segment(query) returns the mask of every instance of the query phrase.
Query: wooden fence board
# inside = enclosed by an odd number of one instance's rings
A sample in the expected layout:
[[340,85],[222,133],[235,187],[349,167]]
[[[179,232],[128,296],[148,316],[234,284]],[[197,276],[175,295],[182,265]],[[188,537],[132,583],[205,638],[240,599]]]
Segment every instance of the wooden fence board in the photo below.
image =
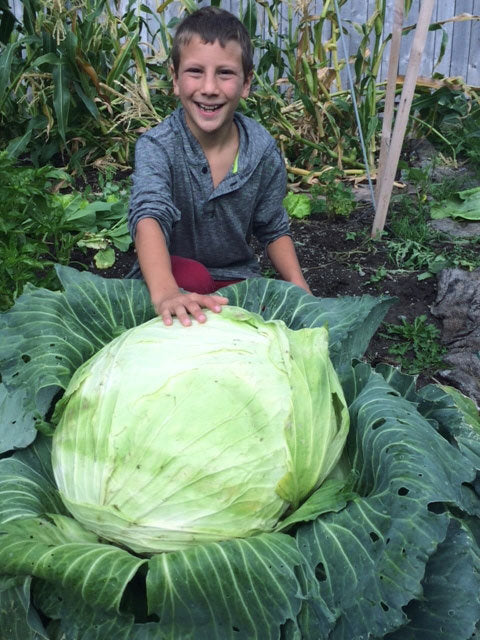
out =
[[[480,21],[445,24],[445,29],[450,37],[444,59],[436,71],[446,76],[461,76],[474,86],[480,86]],[[464,12],[480,16],[480,0],[437,0],[436,11],[433,20],[447,19]],[[362,21],[375,10],[375,0],[351,0],[341,7],[342,19],[346,22],[350,19]],[[438,31],[429,33],[424,57],[420,71],[421,75],[429,76],[432,72],[434,62],[438,57],[442,34]],[[412,33],[404,39],[400,60],[399,72],[404,74],[408,63],[408,57],[413,37]],[[222,0],[222,5],[237,15],[241,14],[242,10],[246,5],[247,0]],[[414,0],[409,16],[406,20],[406,24],[414,24],[418,16],[420,0]],[[176,0],[168,7],[167,16],[172,17],[180,14],[182,4]],[[21,0],[10,0],[10,5],[16,16],[21,17],[23,6]],[[359,38],[358,34],[352,33],[348,47],[350,54],[355,53]],[[386,79],[388,65],[388,45],[381,69],[380,79]],[[137,5],[145,4],[155,12],[162,0],[143,0]],[[259,27],[264,37],[268,36],[263,12],[259,10]],[[279,31],[284,33],[287,26],[287,0],[283,0],[284,18]],[[391,23],[394,0],[387,0],[387,25]],[[315,0],[311,5],[312,11],[317,13],[321,11],[323,4],[322,0]],[[121,13],[129,0],[120,0],[120,13]]]
[[[455,23],[453,27],[452,46],[452,53],[449,76],[462,76],[466,79],[468,68],[468,58],[470,50],[470,40],[472,23],[469,21]],[[455,8],[457,15],[464,13],[468,13],[472,14],[473,8],[473,0],[457,0]]]

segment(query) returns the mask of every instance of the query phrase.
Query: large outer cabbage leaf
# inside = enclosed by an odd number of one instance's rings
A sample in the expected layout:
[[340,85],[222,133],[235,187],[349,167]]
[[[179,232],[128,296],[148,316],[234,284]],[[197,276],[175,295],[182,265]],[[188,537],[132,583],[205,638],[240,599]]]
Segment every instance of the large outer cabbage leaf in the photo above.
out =
[[177,320],[168,328],[159,317],[121,334],[77,370],[56,410],[55,419],[60,420],[53,436],[53,465],[56,481],[66,505],[77,520],[106,539],[117,541],[138,552],[174,550],[209,541],[243,537],[273,530],[284,510],[294,508],[323,481],[338,461],[347,435],[349,419],[341,387],[328,355],[328,337],[325,328],[289,330],[282,321],[264,321],[260,316],[236,307],[225,307],[220,315],[208,312],[208,322],[185,329]]

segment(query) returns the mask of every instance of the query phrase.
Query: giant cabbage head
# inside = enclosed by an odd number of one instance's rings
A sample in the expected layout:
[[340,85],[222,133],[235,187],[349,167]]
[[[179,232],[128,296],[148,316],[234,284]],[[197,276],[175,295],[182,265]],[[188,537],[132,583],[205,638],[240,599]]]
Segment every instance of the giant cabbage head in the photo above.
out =
[[208,322],[185,328],[177,322],[166,328],[159,317],[122,333],[77,370],[55,412],[57,426],[53,439],[53,470],[63,500],[74,517],[97,535],[143,553],[183,549],[189,545],[252,535],[273,530],[282,516],[294,509],[317,488],[336,465],[345,442],[349,421],[342,389],[329,358],[327,329],[321,328],[290,330],[281,320],[265,321],[258,315],[236,307],[225,307],[221,314],[208,313]]

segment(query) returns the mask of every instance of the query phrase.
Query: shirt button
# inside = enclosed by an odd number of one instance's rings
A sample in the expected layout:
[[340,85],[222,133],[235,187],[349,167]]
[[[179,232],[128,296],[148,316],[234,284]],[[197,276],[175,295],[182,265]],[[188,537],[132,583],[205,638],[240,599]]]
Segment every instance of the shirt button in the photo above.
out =
[[208,169],[205,165],[201,170],[203,174],[206,174],[208,171]]

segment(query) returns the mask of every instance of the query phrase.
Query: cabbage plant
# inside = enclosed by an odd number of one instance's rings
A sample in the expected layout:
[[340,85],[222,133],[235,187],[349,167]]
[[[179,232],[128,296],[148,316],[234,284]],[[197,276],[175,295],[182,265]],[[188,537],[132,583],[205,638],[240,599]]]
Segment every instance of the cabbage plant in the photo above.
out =
[[177,319],[167,328],[160,317],[126,331],[77,369],[55,411],[59,422],[53,437],[53,472],[63,500],[75,519],[104,538],[123,544],[138,552],[173,551],[197,544],[272,531],[285,510],[295,508],[324,481],[339,459],[348,431],[349,417],[340,383],[329,359],[326,328],[291,330],[281,320],[265,321],[260,316],[236,307],[225,307],[220,315],[208,311],[208,322],[185,329]]
[[[288,394],[308,394],[301,377],[316,377],[337,396],[337,436],[346,428],[341,413],[348,406],[350,426],[340,462],[329,472],[332,459],[301,479],[302,491],[292,490],[296,482],[281,466],[286,459],[295,469],[315,467],[315,447],[306,447],[310,457],[290,455],[296,446],[281,427],[270,437],[268,451],[274,473],[264,472],[268,492],[283,504],[267,524],[258,520],[251,531],[215,532],[215,537],[169,551],[137,552],[120,533],[116,541],[88,522],[92,512],[110,528],[112,517],[127,514],[125,502],[101,512],[81,501],[84,486],[101,487],[101,472],[110,473],[107,463],[138,457],[138,465],[152,466],[158,444],[149,431],[140,430],[122,444],[118,459],[100,446],[94,459],[90,449],[94,417],[84,396],[76,440],[63,439],[77,428],[67,425],[70,403],[74,412],[90,369],[118,345],[127,345],[139,326],[149,332],[157,326],[145,286],[139,281],[106,280],[63,267],[57,270],[64,291],[54,292],[29,286],[10,311],[0,316],[0,555],[0,638],[8,640],[236,640],[240,639],[333,640],[470,640],[478,630],[480,615],[480,504],[479,500],[480,442],[477,408],[445,387],[430,385],[417,390],[414,379],[384,364],[373,368],[361,360],[369,341],[393,300],[368,297],[317,299],[290,284],[256,278],[224,289],[232,307],[234,321],[261,340],[251,357],[276,353],[275,373],[250,379],[271,412],[286,410]],[[153,505],[149,481],[129,472],[128,464],[116,478],[118,495],[127,492],[139,515],[146,504]],[[277,340],[297,356],[302,334],[322,344],[294,362],[274,346]],[[282,380],[282,366],[294,372],[286,395],[276,400],[273,382]],[[205,483],[211,459],[199,436],[197,454],[205,459],[199,483]],[[229,457],[228,443],[235,442],[234,461],[241,460],[238,423],[222,451]],[[91,386],[97,407],[109,375]],[[74,479],[67,492],[56,464],[65,455],[62,473]],[[230,394],[230,412],[246,392],[236,381],[237,394]],[[187,357],[175,352],[175,361],[199,362],[191,344]],[[137,372],[127,369],[131,385],[121,396],[134,391]],[[328,352],[336,377],[325,360],[325,330],[328,326]],[[107,428],[121,433],[122,413]],[[205,502],[200,495],[189,505],[203,512]],[[150,365],[159,376],[165,375],[163,361]],[[301,422],[316,445],[323,439]],[[187,456],[188,467],[197,464],[194,452]],[[241,366],[236,364],[229,372],[241,377]],[[315,414],[313,400],[301,409]],[[145,542],[139,529],[133,544]],[[284,439],[284,446],[275,449],[276,437]],[[79,513],[72,506],[78,492]],[[172,484],[184,491],[180,478]],[[98,441],[104,436],[99,419]],[[261,371],[269,364],[264,356]]]

